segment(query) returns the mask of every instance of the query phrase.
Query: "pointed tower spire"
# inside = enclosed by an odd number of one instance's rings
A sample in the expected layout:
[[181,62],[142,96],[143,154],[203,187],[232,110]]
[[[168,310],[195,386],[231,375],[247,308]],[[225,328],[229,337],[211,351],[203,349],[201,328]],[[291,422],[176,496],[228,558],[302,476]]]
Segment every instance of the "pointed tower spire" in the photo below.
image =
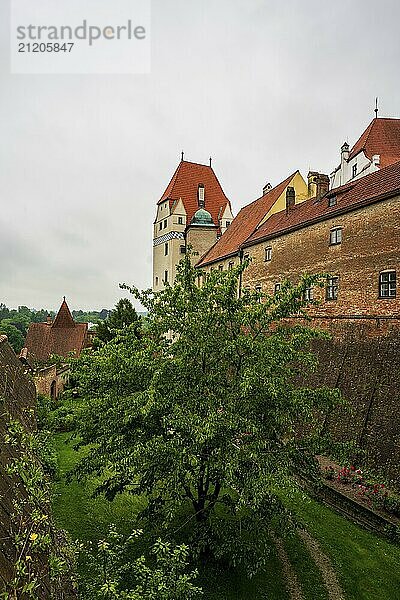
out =
[[70,328],[75,327],[75,323],[73,319],[72,315],[66,302],[65,295],[63,301],[57,315],[52,325],[52,328]]

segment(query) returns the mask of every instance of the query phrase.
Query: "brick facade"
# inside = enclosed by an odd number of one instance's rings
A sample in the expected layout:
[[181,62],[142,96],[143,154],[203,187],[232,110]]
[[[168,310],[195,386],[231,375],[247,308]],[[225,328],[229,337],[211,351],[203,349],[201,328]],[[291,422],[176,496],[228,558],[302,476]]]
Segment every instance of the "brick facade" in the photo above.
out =
[[[400,195],[392,199],[378,202],[351,212],[269,239],[244,248],[244,252],[250,255],[252,262],[243,275],[243,285],[253,287],[261,286],[264,292],[273,293],[275,284],[287,279],[296,282],[302,273],[327,273],[339,277],[338,293],[337,300],[326,300],[326,290],[314,289],[314,298],[322,302],[319,306],[310,308],[310,314],[323,317],[364,315],[362,316],[400,317],[400,298],[398,292],[395,298],[385,299],[379,298],[379,273],[386,270],[394,270],[399,275],[400,221]],[[342,227],[342,243],[335,245],[330,245],[330,231],[337,227]],[[266,247],[272,247],[271,261],[264,261]]]

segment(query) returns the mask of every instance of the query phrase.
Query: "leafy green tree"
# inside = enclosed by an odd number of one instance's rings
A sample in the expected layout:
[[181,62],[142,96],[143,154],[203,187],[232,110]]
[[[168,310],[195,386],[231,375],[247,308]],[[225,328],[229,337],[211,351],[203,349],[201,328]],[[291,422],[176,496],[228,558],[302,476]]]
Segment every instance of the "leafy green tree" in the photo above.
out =
[[0,334],[4,334],[7,335],[10,344],[16,353],[20,352],[24,345],[24,341],[25,337],[23,333],[13,324],[13,319],[3,319],[0,323]]
[[0,321],[9,317],[9,310],[4,303],[0,303]]
[[37,311],[32,311],[31,321],[36,323],[45,322],[47,321],[47,317],[49,316],[54,319],[55,315],[54,311],[49,311],[45,309],[41,309]]
[[[167,529],[170,535],[183,536],[199,557],[226,560],[231,564],[245,563],[252,574],[266,563],[270,524],[288,522],[288,516],[279,498],[280,490],[296,488],[296,474],[313,463],[313,450],[302,426],[313,421],[315,411],[328,409],[341,399],[338,391],[325,388],[312,389],[299,383],[299,379],[316,366],[316,359],[310,351],[310,342],[321,334],[306,327],[284,325],[281,320],[303,311],[305,289],[313,285],[324,285],[325,277],[303,276],[297,286],[285,281],[279,293],[272,296],[245,290],[238,296],[238,282],[245,265],[225,272],[214,271],[207,275],[196,272],[187,255],[179,265],[175,284],[156,294],[130,289],[149,313],[147,334],[140,341],[129,332],[75,363],[73,372],[90,401],[80,421],[79,433],[83,444],[93,444],[87,456],[78,466],[77,476],[102,475],[98,490],[111,499],[122,490],[147,498],[147,504],[141,515],[154,527]],[[199,276],[204,280],[202,286],[197,285]]]
[[140,318],[129,299],[123,298],[118,301],[115,308],[106,319],[97,325],[96,334],[98,339],[105,343],[110,341],[117,336],[120,331],[130,327],[139,335],[140,325]]

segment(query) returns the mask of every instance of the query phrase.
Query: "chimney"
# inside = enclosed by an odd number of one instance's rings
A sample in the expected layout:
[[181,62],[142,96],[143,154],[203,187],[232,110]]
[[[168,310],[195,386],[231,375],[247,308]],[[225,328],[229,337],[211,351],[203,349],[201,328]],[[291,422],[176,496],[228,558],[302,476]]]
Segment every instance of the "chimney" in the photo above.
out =
[[294,187],[288,186],[286,192],[286,214],[288,214],[291,208],[293,208],[295,204],[295,191]]
[[268,182],[263,188],[263,195],[264,195],[269,192],[272,188],[272,187],[271,183]]
[[318,200],[324,196],[329,190],[330,182],[328,175],[317,172],[310,171],[308,174],[308,198],[314,198]]
[[380,155],[378,154],[372,156],[372,164],[378,167],[380,166]]
[[205,206],[205,189],[204,184],[200,183],[198,185],[198,204],[199,208],[204,208]]
[[53,323],[51,316],[49,315],[47,315],[47,323],[48,325],[52,325],[52,321]]

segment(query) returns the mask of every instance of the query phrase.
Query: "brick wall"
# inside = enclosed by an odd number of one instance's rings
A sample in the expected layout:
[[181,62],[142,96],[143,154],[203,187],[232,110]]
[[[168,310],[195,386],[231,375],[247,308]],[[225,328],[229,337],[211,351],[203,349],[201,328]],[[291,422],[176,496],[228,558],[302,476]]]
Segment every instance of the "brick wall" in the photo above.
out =
[[383,471],[387,476],[398,482],[400,474],[400,413],[399,408],[400,386],[400,328],[394,328],[386,335],[369,337],[369,326],[356,326],[342,323],[340,330],[341,335],[329,340],[319,340],[314,346],[320,362],[317,371],[307,381],[312,385],[325,385],[339,388],[346,399],[351,410],[340,408],[333,411],[326,420],[325,429],[338,441],[355,441],[366,453],[365,461],[368,466]]
[[[396,270],[399,279],[400,217],[400,197],[387,201],[383,201],[338,217],[331,219],[244,249],[252,258],[252,263],[243,275],[243,285],[253,287],[261,285],[265,292],[272,293],[275,284],[286,278],[296,281],[301,273],[328,273],[339,276],[338,300],[325,301],[325,290],[314,290],[314,296],[321,301],[321,305],[312,309],[309,313],[330,317],[340,315],[361,315],[400,316],[400,294],[394,299],[385,300],[378,297],[379,271],[390,269]],[[342,227],[342,244],[334,246],[329,245],[330,230],[335,227]],[[272,247],[272,259],[266,262],[264,259],[266,247]]]

